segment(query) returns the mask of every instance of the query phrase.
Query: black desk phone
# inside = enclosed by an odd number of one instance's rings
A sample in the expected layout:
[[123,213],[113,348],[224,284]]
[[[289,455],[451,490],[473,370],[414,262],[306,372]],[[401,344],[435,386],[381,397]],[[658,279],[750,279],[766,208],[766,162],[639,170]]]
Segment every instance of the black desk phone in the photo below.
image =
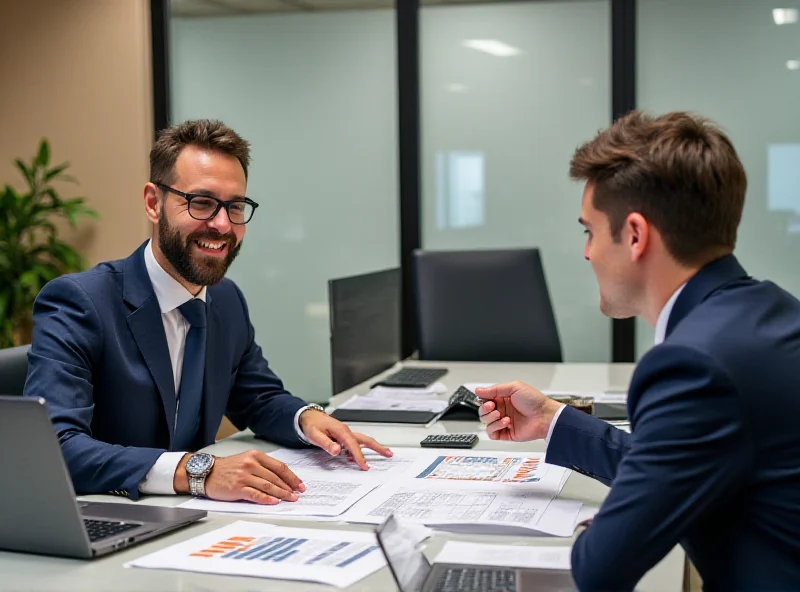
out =
[[479,408],[482,402],[477,395],[463,386],[460,386],[450,398],[447,408],[440,414],[439,420],[443,419],[461,421],[474,421],[479,419]]

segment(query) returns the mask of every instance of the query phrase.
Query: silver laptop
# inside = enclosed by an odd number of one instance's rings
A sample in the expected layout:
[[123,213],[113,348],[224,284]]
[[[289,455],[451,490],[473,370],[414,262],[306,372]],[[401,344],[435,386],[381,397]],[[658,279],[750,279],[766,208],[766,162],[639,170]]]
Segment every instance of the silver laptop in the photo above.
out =
[[377,538],[400,592],[562,592],[578,590],[569,572],[531,569],[503,568],[492,566],[466,566],[462,564],[430,563],[419,546],[413,544],[413,539],[393,515],[377,528]]
[[16,397],[0,397],[0,474],[4,483],[0,489],[0,549],[86,559],[107,554],[187,525],[206,516],[206,511],[201,511],[123,503],[85,503],[77,501],[63,456],[43,399]]

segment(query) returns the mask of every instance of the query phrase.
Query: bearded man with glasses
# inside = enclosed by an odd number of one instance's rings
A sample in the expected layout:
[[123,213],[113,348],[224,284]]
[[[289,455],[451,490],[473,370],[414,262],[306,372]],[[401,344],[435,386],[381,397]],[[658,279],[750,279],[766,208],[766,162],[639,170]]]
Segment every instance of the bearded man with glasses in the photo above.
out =
[[64,276],[47,284],[38,295],[33,312],[34,330],[25,395],[45,398],[76,491],[81,494],[109,492],[138,499],[139,495],[187,493],[227,501],[242,500],[264,504],[298,500],[306,485],[284,464],[254,449],[225,459],[194,452],[212,443],[224,414],[240,429],[249,428],[258,436],[288,447],[317,446],[335,456],[345,450],[363,471],[368,469],[361,446],[390,457],[392,452],[369,437],[355,432],[320,409],[290,394],[270,368],[256,342],[244,295],[225,275],[242,246],[247,226],[259,205],[245,195],[251,150],[247,141],[219,121],[197,120],[172,126],[162,132],[150,152],[150,180],[144,187],[144,208],[153,226],[152,237],[125,259],[103,263],[86,272]]

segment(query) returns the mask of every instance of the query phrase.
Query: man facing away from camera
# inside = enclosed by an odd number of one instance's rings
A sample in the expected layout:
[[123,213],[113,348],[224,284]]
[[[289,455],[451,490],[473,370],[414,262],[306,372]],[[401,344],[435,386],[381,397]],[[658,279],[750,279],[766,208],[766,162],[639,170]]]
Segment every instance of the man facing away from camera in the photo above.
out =
[[613,318],[640,316],[655,328],[655,345],[640,361],[629,386],[628,401],[631,434],[549,398],[522,382],[499,385],[477,392],[484,401],[479,411],[492,439],[514,441],[547,439],[546,462],[580,471],[612,488],[596,517],[575,542],[572,555],[572,575],[580,590],[629,590],[678,543],[684,547],[709,590],[800,590],[800,394],[800,302],[775,284],[751,279],[733,254],[746,191],[746,173],[729,138],[709,121],[681,112],[654,118],[634,111],[576,150],[571,163],[571,177],[585,182],[579,221],[587,233],[584,254],[598,279],[601,312]]

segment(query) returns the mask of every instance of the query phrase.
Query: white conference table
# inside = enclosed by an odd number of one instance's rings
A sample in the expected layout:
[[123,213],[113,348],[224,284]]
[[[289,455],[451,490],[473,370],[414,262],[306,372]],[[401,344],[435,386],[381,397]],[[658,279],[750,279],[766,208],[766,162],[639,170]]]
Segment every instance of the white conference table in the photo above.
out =
[[[220,592],[224,591],[247,592],[274,590],[285,592],[336,590],[331,587],[310,583],[122,567],[130,560],[239,520],[262,521],[293,526],[364,531],[372,530],[371,526],[303,520],[266,519],[260,515],[236,515],[210,514],[205,520],[176,532],[100,559],[84,561],[4,552],[0,552],[0,590],[113,592]],[[433,363],[413,362],[408,365],[446,366],[451,370],[441,381],[449,388],[446,397],[464,382],[499,382],[522,380],[543,389],[562,391],[598,392],[626,390],[634,366],[630,364],[573,364]],[[429,433],[455,433],[480,431],[478,422],[442,421],[428,428],[404,425],[352,424],[354,429],[369,434],[391,447],[415,446]],[[677,547],[642,579],[636,589],[646,592],[676,592],[683,589],[685,553]],[[519,545],[571,545],[574,539],[565,538],[476,535],[466,535],[438,532],[428,543],[426,552],[432,559],[447,539]],[[607,493],[607,487],[578,473],[572,473],[560,496],[599,506]],[[250,432],[242,432],[208,447],[207,451],[219,456],[226,456],[255,448],[269,453],[275,446],[252,437]],[[393,591],[397,589],[388,569],[384,568],[347,589],[359,592]],[[476,449],[540,452],[545,448],[542,441],[521,444],[491,442],[483,431]],[[177,505],[189,498],[181,496],[144,497],[138,504]],[[330,405],[338,405],[351,396],[365,392],[373,379],[332,399]],[[86,496],[86,500],[134,503],[124,498],[109,496]]]

